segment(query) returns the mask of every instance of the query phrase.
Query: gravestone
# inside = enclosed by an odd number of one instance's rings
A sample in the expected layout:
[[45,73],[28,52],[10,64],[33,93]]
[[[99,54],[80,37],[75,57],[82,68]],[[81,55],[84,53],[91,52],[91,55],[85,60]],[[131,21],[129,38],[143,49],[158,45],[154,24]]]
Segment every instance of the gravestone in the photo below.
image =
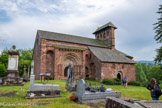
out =
[[[77,96],[80,103],[92,103],[96,102],[105,101],[106,99],[106,97],[114,97],[119,98],[121,96],[120,93],[117,93],[113,91],[106,91],[104,92],[97,88],[98,87],[94,88],[90,86],[89,89],[86,89],[86,85],[87,85],[83,79],[81,79],[77,81],[77,83],[76,96]],[[104,87],[102,86],[101,86],[102,88]]]
[[24,85],[20,80],[18,69],[18,62],[19,52],[15,50],[16,48],[16,46],[13,46],[13,50],[12,51],[8,51],[8,66],[7,70],[5,74],[5,77],[2,78],[2,85],[5,86],[23,86]]
[[[68,78],[66,82],[65,88],[69,91],[72,92],[72,91],[76,91],[76,84],[75,73],[73,69],[72,68],[71,66],[71,71],[70,72],[68,67]],[[70,66],[72,65],[68,65]]]
[[39,98],[49,98],[60,97],[60,92],[59,85],[45,84],[34,84],[35,76],[33,71],[34,65],[34,61],[32,61],[31,70],[30,81],[30,85],[28,90],[27,93],[26,99]]

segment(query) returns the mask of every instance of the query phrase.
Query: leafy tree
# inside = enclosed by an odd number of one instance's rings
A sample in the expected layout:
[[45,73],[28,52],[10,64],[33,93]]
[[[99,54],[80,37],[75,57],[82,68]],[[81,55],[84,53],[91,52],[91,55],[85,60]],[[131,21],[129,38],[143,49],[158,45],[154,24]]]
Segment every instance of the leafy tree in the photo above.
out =
[[6,72],[6,68],[4,64],[0,62],[0,77],[4,77],[4,73]]
[[[154,29],[156,34],[154,38],[155,38],[155,39],[158,43],[162,43],[162,5],[160,5],[159,10],[158,9],[157,13],[160,14],[160,18],[156,19],[158,20],[157,23],[153,24],[155,25]],[[156,58],[155,59],[156,63],[157,63],[161,64],[162,58],[162,45],[160,48],[156,50],[157,52]]]
[[147,82],[147,79],[145,74],[142,68],[141,64],[137,63],[138,64],[135,64],[136,78],[136,81],[143,82]]
[[1,54],[0,57],[0,62],[5,65],[6,69],[7,68],[8,62],[8,49],[4,49]]
[[29,68],[27,68],[31,66],[33,51],[33,49],[19,49],[18,51],[20,52],[19,61],[19,65],[18,69],[19,69],[20,76],[23,76],[24,70],[25,67],[27,72]]
[[162,70],[160,66],[156,66],[152,67],[148,72],[148,75],[149,79],[154,78],[156,79],[158,83],[161,81],[162,81]]
[[150,64],[142,63],[141,64],[141,65],[146,77],[147,80],[148,78],[148,72],[151,67]]
[[[19,56],[18,69],[20,76],[22,76],[24,72],[24,67],[26,67],[26,71],[28,71],[29,68],[27,67],[30,67],[32,59],[33,51],[33,49],[20,49],[16,50],[19,51],[20,55]],[[0,60],[1,64],[0,63],[1,68],[0,66],[0,73],[1,71],[0,76],[4,76],[4,70],[6,71],[7,70],[8,58],[8,49],[4,49],[1,54],[0,56]],[[4,68],[5,65],[5,69]]]
[[155,60],[157,63],[161,64],[162,60],[162,45],[160,48],[156,50],[157,54]]

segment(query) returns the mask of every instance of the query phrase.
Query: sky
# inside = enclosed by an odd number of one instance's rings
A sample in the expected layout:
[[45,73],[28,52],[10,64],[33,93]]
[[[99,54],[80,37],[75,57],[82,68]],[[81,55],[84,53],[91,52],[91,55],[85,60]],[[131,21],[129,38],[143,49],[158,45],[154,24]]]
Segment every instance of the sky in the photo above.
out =
[[162,4],[162,0],[0,0],[0,53],[6,48],[11,49],[12,45],[16,45],[18,49],[22,49],[33,48],[36,36],[37,30],[43,30],[74,35],[86,37],[90,38],[94,38],[93,32],[99,27],[111,21],[118,29],[115,30],[115,39],[116,49],[134,57],[134,60],[145,60],[149,61],[154,60],[156,54],[155,49],[159,48],[162,45],[157,43],[154,39],[155,34],[153,28],[153,24],[157,22],[157,18],[161,16],[155,12],[157,12],[160,4]]

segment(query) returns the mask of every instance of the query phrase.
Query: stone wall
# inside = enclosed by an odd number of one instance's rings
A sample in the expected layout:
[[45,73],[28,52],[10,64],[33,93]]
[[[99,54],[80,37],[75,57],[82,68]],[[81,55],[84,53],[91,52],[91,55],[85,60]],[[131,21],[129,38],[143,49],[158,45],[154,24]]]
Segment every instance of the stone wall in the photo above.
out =
[[134,81],[136,80],[135,75],[135,69],[134,64],[130,64],[116,63],[102,63],[101,68],[101,80],[106,79],[104,78],[114,79],[112,78],[117,78],[117,76],[118,72],[121,76],[121,78],[125,77],[125,75],[128,79],[128,81]]
[[40,79],[39,72],[40,74],[40,66],[41,60],[40,62],[41,58],[40,60],[41,54],[41,45],[40,41],[38,37],[38,33],[35,41],[33,54],[34,66],[34,73],[36,77],[37,80]]
[[[55,79],[66,79],[68,78],[64,76],[65,69],[69,64],[70,62],[73,66],[73,70],[77,73],[75,73],[78,80],[80,77],[85,78],[85,66],[86,62],[85,57],[87,53],[87,46],[83,45],[73,44],[74,43],[69,43],[54,41],[43,39],[41,41],[41,48],[39,49],[38,43],[36,43],[35,48],[34,55],[35,65],[35,69],[34,69],[37,81],[40,77],[39,74],[49,72],[49,70],[53,70],[54,72],[51,77]],[[51,46],[47,46],[47,44],[55,44],[59,45],[72,46],[76,47],[85,48],[85,50],[81,50],[67,49],[58,48]],[[49,52],[53,53],[53,57],[49,57],[54,59],[52,64],[52,59],[50,63],[48,62],[46,61],[50,61],[48,59],[48,52]],[[51,65],[53,64],[53,69],[50,69],[48,68],[49,64]],[[38,51],[36,55],[36,50]],[[41,53],[38,53],[39,52]],[[41,69],[38,69],[39,68]]]

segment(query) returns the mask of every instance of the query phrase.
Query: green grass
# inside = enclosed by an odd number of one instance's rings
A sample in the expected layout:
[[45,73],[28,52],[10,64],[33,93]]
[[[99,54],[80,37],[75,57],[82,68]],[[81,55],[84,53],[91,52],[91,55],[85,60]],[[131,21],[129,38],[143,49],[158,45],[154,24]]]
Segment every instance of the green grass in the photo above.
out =
[[[15,91],[16,93],[16,95],[12,97],[0,97],[0,107],[7,108],[27,108],[25,107],[32,108],[30,107],[35,108],[39,107],[46,108],[52,107],[57,108],[89,108],[91,107],[85,104],[77,104],[72,101],[69,100],[69,97],[73,94],[68,92],[67,92],[65,88],[65,81],[61,80],[56,80],[52,81],[52,80],[48,82],[51,84],[58,84],[60,89],[61,89],[61,97],[57,98],[36,99],[25,99],[27,90],[28,90],[29,86],[29,82],[28,82],[23,86],[1,86],[0,89],[0,94],[3,93],[7,93]],[[122,86],[113,86],[107,85],[104,87],[109,88],[111,88],[116,91],[120,91],[122,96],[133,99],[150,100],[151,100],[150,93],[145,87],[141,87],[129,86],[126,88],[125,88]],[[98,87],[102,84],[101,83],[93,80],[87,80],[89,84],[91,82],[92,84],[96,83]],[[43,104],[49,103],[46,105],[32,106],[29,104],[41,104],[39,103],[45,103]],[[42,83],[39,81],[35,81],[35,83]],[[160,100],[162,100],[162,96],[161,95]],[[4,106],[7,105],[9,106]]]

